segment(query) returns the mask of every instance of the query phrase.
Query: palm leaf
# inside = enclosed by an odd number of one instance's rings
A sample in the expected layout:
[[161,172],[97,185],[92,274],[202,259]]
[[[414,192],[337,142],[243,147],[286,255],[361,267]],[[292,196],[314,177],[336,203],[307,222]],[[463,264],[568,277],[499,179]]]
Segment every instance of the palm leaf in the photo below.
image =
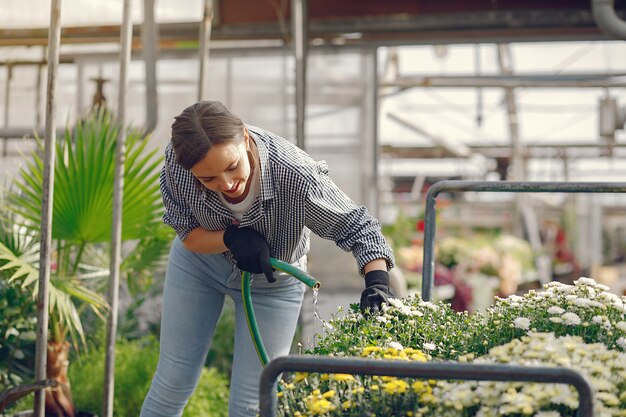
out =
[[[112,202],[115,162],[115,144],[119,129],[110,113],[100,110],[76,125],[72,132],[68,129],[57,145],[57,160],[55,166],[55,177],[52,238],[61,240],[88,243],[108,242],[111,237]],[[127,135],[123,208],[122,216],[123,222],[122,236],[124,240],[139,239],[147,235],[161,217],[162,211],[158,182],[160,159],[156,157],[156,151],[146,152],[147,142],[138,131],[129,131]],[[43,169],[40,156],[35,155],[20,172],[20,180],[17,185],[18,192],[11,194],[11,201],[16,210],[33,228],[40,222]]]
[[20,248],[24,251],[20,254],[14,249],[8,247],[4,243],[0,242],[0,271],[13,271],[7,282],[12,283],[17,280],[22,280],[22,287],[29,286],[38,279],[39,274],[38,270],[34,265],[38,262],[39,256],[38,247],[34,245],[29,248]]

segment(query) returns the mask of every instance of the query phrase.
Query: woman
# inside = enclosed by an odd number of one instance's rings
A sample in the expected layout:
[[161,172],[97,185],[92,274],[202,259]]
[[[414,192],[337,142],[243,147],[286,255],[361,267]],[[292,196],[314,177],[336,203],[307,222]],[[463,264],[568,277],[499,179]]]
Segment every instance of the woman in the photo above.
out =
[[361,309],[376,313],[390,294],[388,269],[394,265],[393,253],[380,232],[380,224],[365,209],[354,204],[330,179],[325,162],[315,162],[304,152],[286,140],[264,130],[245,124],[218,101],[202,101],[188,107],[175,119],[160,180],[163,201],[166,209],[163,220],[178,233],[171,248],[164,288],[159,363],[141,413],[142,417],[179,416],[196,385],[226,296],[234,300],[236,311],[235,347],[230,389],[229,417],[255,416],[258,408],[258,385],[262,366],[255,350],[245,319],[241,297],[240,279],[241,271],[253,272],[252,295],[256,318],[270,359],[288,354],[295,331],[305,288],[297,279],[272,270],[269,260],[270,255],[305,270],[310,230],[324,238],[333,240],[340,248],[353,253],[366,287],[361,296]]

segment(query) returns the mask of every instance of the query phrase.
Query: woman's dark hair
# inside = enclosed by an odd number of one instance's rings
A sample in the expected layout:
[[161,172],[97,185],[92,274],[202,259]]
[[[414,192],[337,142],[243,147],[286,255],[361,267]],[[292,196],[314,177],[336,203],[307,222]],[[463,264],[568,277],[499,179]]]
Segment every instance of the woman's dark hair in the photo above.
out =
[[184,109],[180,115],[175,117],[175,121],[172,125],[172,144],[176,157],[176,162],[184,168],[189,170],[199,161],[204,158],[209,150],[215,145],[233,142],[240,143],[244,138],[244,124],[240,118],[218,101],[200,101]]

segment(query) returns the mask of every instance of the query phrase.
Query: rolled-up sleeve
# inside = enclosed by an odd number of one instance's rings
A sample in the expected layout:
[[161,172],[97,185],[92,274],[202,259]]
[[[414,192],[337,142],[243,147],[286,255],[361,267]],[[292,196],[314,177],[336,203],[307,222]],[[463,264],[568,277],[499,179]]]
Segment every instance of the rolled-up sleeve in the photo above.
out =
[[169,145],[165,152],[165,162],[160,175],[160,186],[165,212],[163,216],[163,221],[174,229],[181,240],[184,240],[191,231],[200,226],[192,210],[185,197],[193,194],[195,185],[190,175],[186,170],[176,163],[173,149]]
[[393,252],[382,234],[380,222],[372,216],[365,207],[356,205],[345,193],[338,188],[328,175],[328,168],[325,162],[318,162],[315,168],[306,191],[306,226],[319,236],[326,239],[333,240],[342,250],[352,252],[361,274],[365,265],[371,261],[378,259],[385,259],[389,270],[395,263]]

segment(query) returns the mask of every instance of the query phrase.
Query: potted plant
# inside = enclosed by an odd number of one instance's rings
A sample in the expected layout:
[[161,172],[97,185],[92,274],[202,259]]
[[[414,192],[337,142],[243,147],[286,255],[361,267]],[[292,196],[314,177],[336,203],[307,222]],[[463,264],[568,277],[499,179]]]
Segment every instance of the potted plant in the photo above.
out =
[[[50,413],[60,416],[75,416],[67,374],[70,347],[86,347],[85,333],[80,316],[88,308],[103,319],[109,306],[103,294],[109,273],[107,257],[111,232],[116,138],[121,127],[116,124],[114,116],[105,109],[99,109],[67,131],[56,145],[55,179],[52,230],[53,247],[50,286],[50,311],[47,368],[47,377],[59,381],[58,389],[46,392],[46,408]],[[162,255],[166,247],[166,233],[160,223],[161,209],[158,180],[160,159],[155,157],[156,149],[147,153],[145,137],[137,131],[128,131],[127,140],[124,182],[122,240],[134,243],[123,266],[126,270],[135,271],[149,266]],[[11,213],[21,220],[14,228],[14,232],[39,237],[44,164],[36,152],[20,172],[14,189],[9,193],[8,206]],[[12,271],[9,282],[31,290],[34,300],[38,291],[39,238],[31,238],[31,245],[18,251],[0,242],[0,270]]]

